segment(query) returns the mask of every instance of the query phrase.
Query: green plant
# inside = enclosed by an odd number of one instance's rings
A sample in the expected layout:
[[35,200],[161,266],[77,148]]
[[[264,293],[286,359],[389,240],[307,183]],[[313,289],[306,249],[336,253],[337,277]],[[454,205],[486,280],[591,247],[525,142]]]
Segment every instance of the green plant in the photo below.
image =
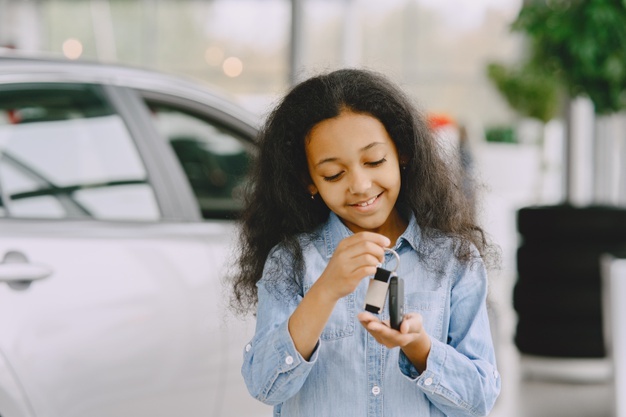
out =
[[505,126],[501,127],[490,127],[485,129],[485,138],[487,142],[496,143],[517,143],[517,140],[514,129],[512,127]]
[[531,40],[531,63],[559,76],[571,96],[587,95],[594,104],[596,113],[601,114],[613,113],[626,108],[626,3],[622,0],[532,0],[525,3],[512,27],[515,31],[523,31]]
[[505,66],[497,63],[490,63],[487,68],[488,77],[493,82],[512,108],[521,114],[529,117],[538,119],[546,123],[556,116],[560,108],[560,83],[556,76],[531,63],[518,68]]

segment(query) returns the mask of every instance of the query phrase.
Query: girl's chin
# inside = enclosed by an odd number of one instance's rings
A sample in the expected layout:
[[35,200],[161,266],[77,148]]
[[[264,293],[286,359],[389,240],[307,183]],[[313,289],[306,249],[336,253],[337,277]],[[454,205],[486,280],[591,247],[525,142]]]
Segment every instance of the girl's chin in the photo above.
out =
[[363,231],[367,231],[371,232],[380,233],[383,231],[385,225],[385,221],[374,219],[363,220],[361,219],[353,219],[345,220],[347,219],[342,219],[344,223],[351,231],[355,233]]

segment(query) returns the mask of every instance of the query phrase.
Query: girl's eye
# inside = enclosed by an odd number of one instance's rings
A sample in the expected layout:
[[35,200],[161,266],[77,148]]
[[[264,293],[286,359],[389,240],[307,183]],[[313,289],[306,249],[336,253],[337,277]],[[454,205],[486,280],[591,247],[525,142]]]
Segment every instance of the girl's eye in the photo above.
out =
[[365,165],[369,166],[374,167],[378,166],[386,162],[386,158],[382,158],[382,159],[376,161],[370,162],[365,163]]
[[322,178],[326,181],[331,182],[338,180],[342,174],[342,172],[341,172],[337,174],[332,176],[325,176]]

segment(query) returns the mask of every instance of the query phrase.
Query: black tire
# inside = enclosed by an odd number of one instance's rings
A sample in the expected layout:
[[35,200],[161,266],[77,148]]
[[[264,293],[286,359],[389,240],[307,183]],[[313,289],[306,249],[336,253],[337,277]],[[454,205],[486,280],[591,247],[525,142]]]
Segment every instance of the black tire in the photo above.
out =
[[597,320],[566,320],[559,318],[544,317],[540,323],[522,318],[518,321],[515,342],[520,352],[533,355],[566,358],[603,358],[606,354],[603,340],[602,327],[598,325]]
[[574,207],[570,205],[557,205],[555,206],[542,206],[526,207],[519,210],[517,214],[518,231],[526,242],[537,240],[542,241],[548,240],[553,241],[569,241],[574,240],[580,242],[590,241],[607,242],[624,242],[626,235],[626,210],[622,208],[602,206]]
[[547,282],[541,286],[541,290],[538,290],[537,286],[520,280],[515,286],[513,296],[514,308],[518,315],[527,318],[536,318],[539,322],[544,317],[557,317],[565,321],[590,318],[596,318],[598,326],[602,325],[601,291],[599,285],[594,288],[588,288],[580,285],[570,287],[566,291],[560,283]]
[[515,343],[520,352],[535,355],[574,358],[596,358],[605,356],[602,316],[600,258],[604,253],[622,257],[626,252],[626,209],[600,206],[580,208],[564,205],[557,206],[528,207],[518,210],[518,230],[522,239],[517,254],[517,266],[518,278],[513,295],[513,304],[518,316],[518,320]]
[[615,243],[581,242],[573,239],[569,242],[535,241],[522,243],[517,252],[517,269],[520,280],[536,283],[538,285],[547,282],[559,282],[565,286],[577,283],[586,283],[590,286],[597,287],[600,282],[600,257],[606,253],[618,255],[626,249],[625,243]]

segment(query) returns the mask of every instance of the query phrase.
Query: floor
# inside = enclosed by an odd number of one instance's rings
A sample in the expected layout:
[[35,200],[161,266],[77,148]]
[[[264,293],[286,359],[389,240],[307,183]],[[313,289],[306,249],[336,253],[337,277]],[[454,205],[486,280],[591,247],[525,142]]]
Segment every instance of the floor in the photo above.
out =
[[609,382],[609,377],[601,378],[597,377],[600,372],[592,372],[595,376],[585,380],[585,364],[578,366],[580,373],[575,371],[577,365],[559,364],[571,372],[577,373],[580,378],[574,378],[570,375],[559,375],[557,371],[553,374],[546,372],[534,375],[523,370],[527,367],[532,368],[519,354],[512,345],[505,350],[499,349],[499,365],[502,377],[502,392],[492,412],[489,417],[614,417],[612,404],[613,398],[612,386]]
[[496,346],[498,365],[502,379],[502,392],[489,417],[614,417],[611,365],[608,359],[594,360],[570,360],[533,357],[520,354],[513,342],[516,317],[510,302],[511,280],[495,274],[490,295],[490,302],[494,342]]

